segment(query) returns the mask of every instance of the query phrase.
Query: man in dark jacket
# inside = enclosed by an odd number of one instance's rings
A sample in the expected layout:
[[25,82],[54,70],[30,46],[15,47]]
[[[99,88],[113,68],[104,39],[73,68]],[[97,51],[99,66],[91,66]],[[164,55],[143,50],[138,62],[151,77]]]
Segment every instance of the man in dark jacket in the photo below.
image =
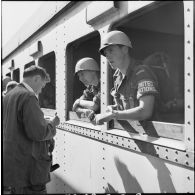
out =
[[10,192],[18,194],[46,194],[46,183],[50,181],[50,177],[49,173],[51,164],[51,159],[48,153],[48,148],[47,141],[53,138],[56,133],[56,126],[59,125],[60,121],[58,116],[56,116],[50,121],[44,119],[44,115],[40,108],[37,96],[45,85],[50,79],[45,69],[37,66],[32,66],[24,70],[23,78],[23,82],[19,84],[4,97],[3,104],[3,179],[4,193],[8,193]]

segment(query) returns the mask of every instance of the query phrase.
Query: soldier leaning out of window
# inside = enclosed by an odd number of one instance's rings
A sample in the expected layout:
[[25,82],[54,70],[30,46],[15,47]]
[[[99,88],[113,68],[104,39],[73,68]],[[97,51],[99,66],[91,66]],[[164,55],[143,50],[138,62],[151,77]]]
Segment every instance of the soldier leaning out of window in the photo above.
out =
[[92,121],[94,119],[95,113],[99,113],[100,111],[100,78],[99,74],[100,70],[98,65],[96,61],[92,58],[87,57],[80,59],[77,63],[75,69],[75,74],[77,74],[79,78],[79,79],[87,88],[83,91],[83,95],[78,99],[74,102],[72,110],[81,113],[87,117]]
[[108,113],[97,114],[95,118],[96,124],[102,124],[103,122],[107,122],[113,119],[124,120],[139,120],[139,121],[151,119],[155,117],[155,110],[156,98],[158,94],[158,87],[153,76],[145,67],[137,66],[141,63],[131,57],[130,54],[132,47],[131,41],[128,36],[124,33],[116,30],[107,33],[105,37],[102,39],[100,51],[101,55],[105,56],[110,64],[111,68],[116,70],[113,76],[114,82],[114,86],[111,91],[111,95],[113,96],[115,104],[107,106],[108,110]]

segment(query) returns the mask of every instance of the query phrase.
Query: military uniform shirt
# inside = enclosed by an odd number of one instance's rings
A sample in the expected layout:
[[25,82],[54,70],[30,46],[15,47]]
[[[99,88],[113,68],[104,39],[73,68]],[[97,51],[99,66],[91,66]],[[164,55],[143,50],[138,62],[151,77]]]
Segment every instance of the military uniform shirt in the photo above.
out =
[[124,110],[136,107],[139,105],[139,99],[144,96],[147,95],[155,95],[155,97],[158,93],[158,84],[153,75],[143,66],[138,66],[142,64],[141,63],[131,58],[131,62],[127,70],[127,72],[125,76],[121,73],[119,69],[116,70],[113,76],[114,82],[114,86],[111,91],[111,94],[114,98],[114,100],[117,105],[117,109],[120,110]]

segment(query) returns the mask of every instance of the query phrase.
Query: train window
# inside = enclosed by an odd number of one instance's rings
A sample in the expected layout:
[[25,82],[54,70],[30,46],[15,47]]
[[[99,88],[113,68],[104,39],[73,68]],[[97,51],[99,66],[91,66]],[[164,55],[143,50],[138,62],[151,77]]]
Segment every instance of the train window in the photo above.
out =
[[33,65],[35,65],[35,61],[32,61],[24,65],[24,69],[26,69]]
[[39,101],[41,108],[54,109],[56,109],[56,68],[55,57],[55,53],[53,52],[50,53],[41,57],[38,61],[38,65],[46,69],[47,72],[50,76],[51,81],[48,83],[46,85],[42,90],[41,94],[39,96]]
[[100,56],[98,52],[98,51],[100,44],[100,36],[98,32],[94,32],[92,33],[87,35],[69,44],[67,48],[67,58],[68,68],[67,73],[68,71],[67,80],[68,84],[67,87],[68,95],[67,99],[68,103],[69,118],[70,119],[78,120],[82,120],[88,122],[90,120],[80,113],[72,112],[72,108],[73,104],[76,100],[82,96],[83,92],[86,88],[83,83],[79,80],[78,75],[74,75],[75,67],[76,63],[81,59],[87,57],[93,58],[98,64],[99,66],[100,62]]
[[19,83],[20,81],[20,69],[19,68],[14,70],[13,71],[13,80]]
[[[182,2],[177,2],[161,3],[156,2],[143,9],[133,13],[112,25],[112,30],[120,30],[127,34],[132,42],[133,48],[130,52],[132,57],[136,59],[143,60],[150,55],[156,52],[163,52],[168,58],[166,65],[170,75],[170,79],[169,82],[170,88],[166,85],[164,86],[167,99],[163,110],[158,110],[159,114],[158,120],[151,122],[147,121],[144,125],[140,124],[137,127],[138,131],[143,128],[148,129],[147,134],[148,132],[154,135],[159,135],[158,128],[159,126],[160,135],[167,137],[170,137],[167,134],[170,129],[173,133],[177,129],[178,135],[172,133],[171,138],[179,139],[183,139],[183,133],[182,135],[184,123],[184,8]],[[116,121],[110,124],[117,128],[129,128],[124,124]],[[170,128],[163,128],[164,127],[171,124]],[[163,129],[167,129],[162,133]],[[153,133],[151,129],[154,129]]]
[[10,72],[5,75],[11,78],[11,72]]

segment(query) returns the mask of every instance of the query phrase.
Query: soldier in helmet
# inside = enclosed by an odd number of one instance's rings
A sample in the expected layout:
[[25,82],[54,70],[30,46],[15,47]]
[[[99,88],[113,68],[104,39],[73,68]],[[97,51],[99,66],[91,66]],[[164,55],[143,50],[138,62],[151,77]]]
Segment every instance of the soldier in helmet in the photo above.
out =
[[100,72],[99,66],[95,60],[92,58],[87,57],[80,59],[77,63],[75,68],[75,72],[78,76],[80,81],[86,86],[86,88],[83,92],[82,96],[79,98],[74,102],[72,110],[83,114],[87,117],[92,121],[94,119],[95,113],[99,113],[100,111],[100,76],[99,72]]
[[108,32],[102,40],[100,50],[101,55],[105,56],[110,64],[111,68],[116,70],[113,76],[114,83],[114,87],[111,91],[111,95],[113,96],[115,104],[107,106],[107,113],[99,114],[95,116],[96,124],[100,124],[104,122],[107,122],[113,119],[124,120],[130,119],[131,120],[138,120],[140,121],[152,118],[154,113],[155,98],[158,93],[158,87],[156,82],[152,75],[146,69],[142,68],[138,68],[140,63],[131,57],[130,54],[132,47],[131,41],[128,36],[124,33],[120,31],[114,30],[115,31]]

